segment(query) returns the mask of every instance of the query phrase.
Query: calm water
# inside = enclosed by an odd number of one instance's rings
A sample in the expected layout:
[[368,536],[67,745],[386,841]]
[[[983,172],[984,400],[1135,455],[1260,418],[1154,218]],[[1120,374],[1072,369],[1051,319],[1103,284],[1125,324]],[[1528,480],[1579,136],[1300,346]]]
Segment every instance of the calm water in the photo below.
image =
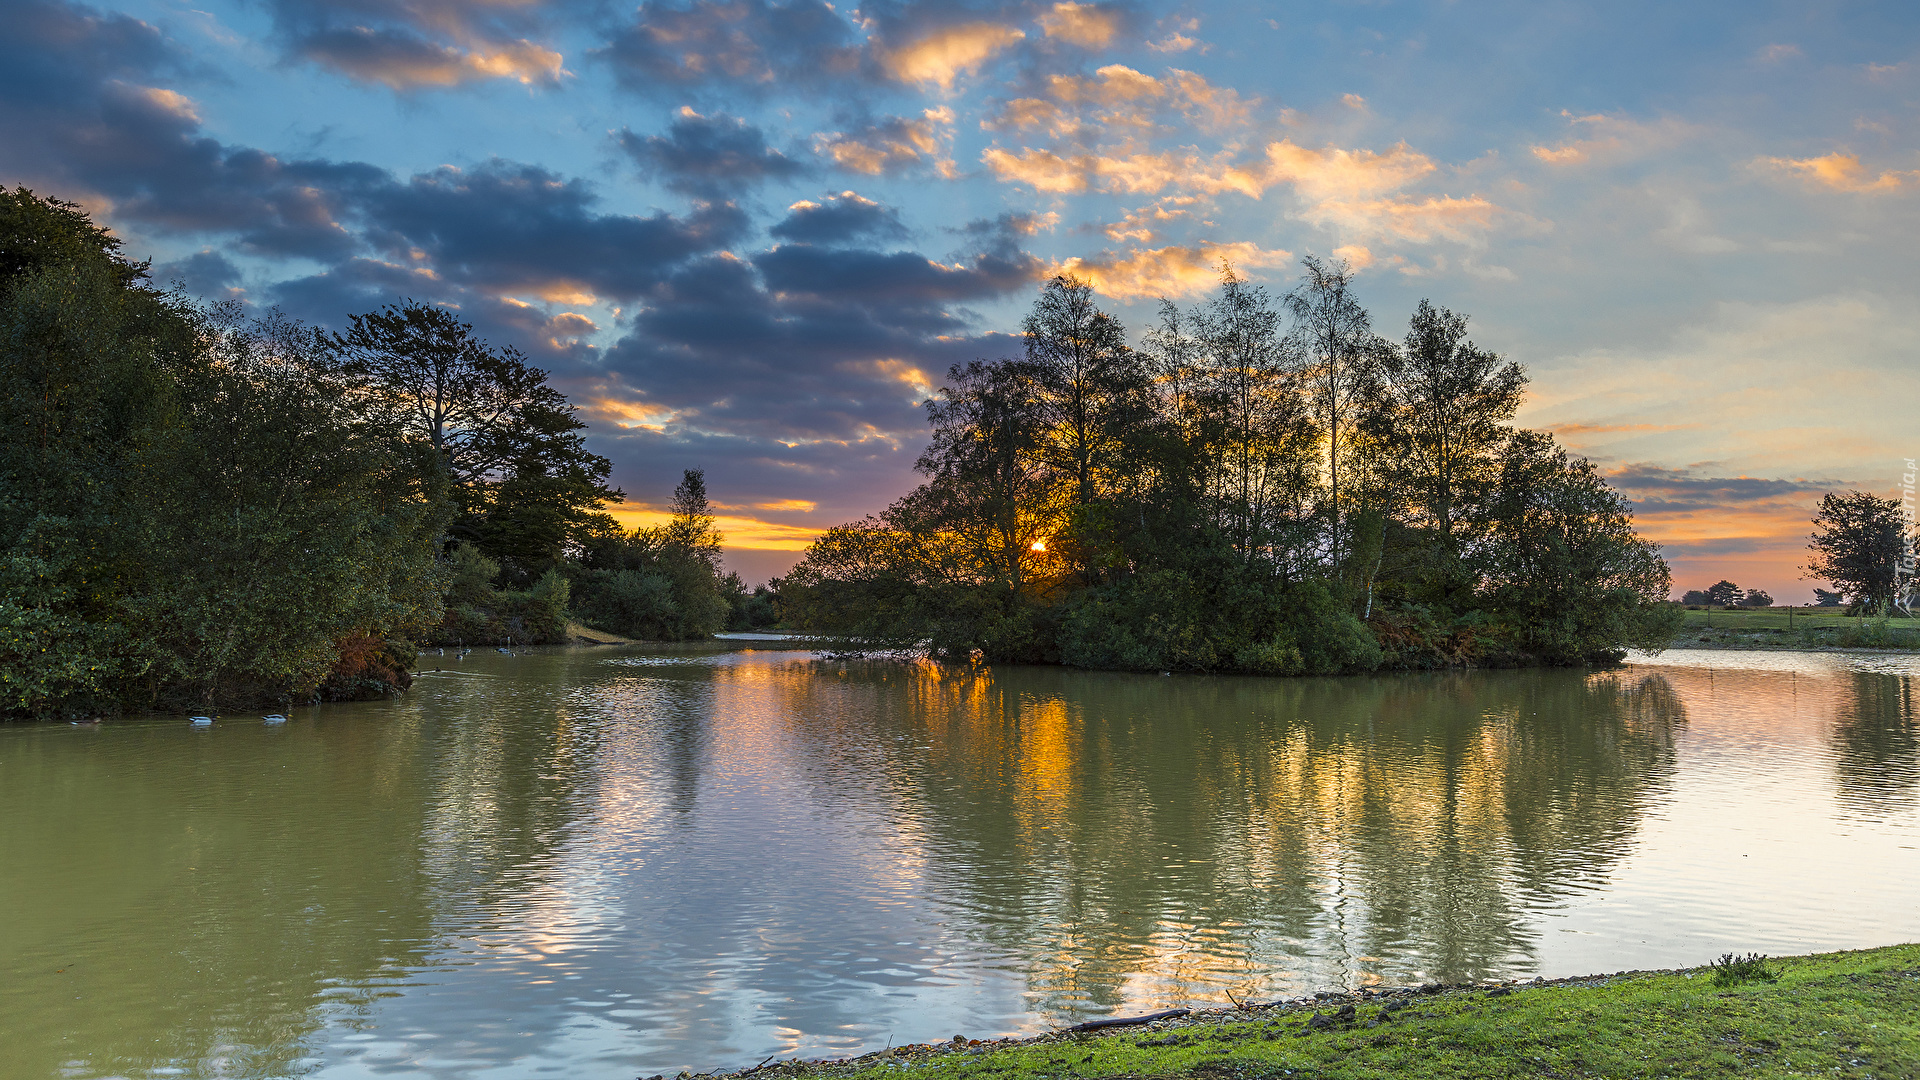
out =
[[928,667],[828,663],[794,651],[474,655],[461,671],[423,679],[403,701],[302,710],[283,728],[233,719],[199,731],[174,718],[0,731],[0,1077],[630,1077],[943,1038],[1029,1031],[1099,1014],[1380,982],[1568,974],[1703,962],[1725,951],[1798,952],[1920,939],[1920,747],[1915,660],[1681,652],[1614,673],[1510,672],[1353,679],[1156,678],[1025,668],[969,676]]

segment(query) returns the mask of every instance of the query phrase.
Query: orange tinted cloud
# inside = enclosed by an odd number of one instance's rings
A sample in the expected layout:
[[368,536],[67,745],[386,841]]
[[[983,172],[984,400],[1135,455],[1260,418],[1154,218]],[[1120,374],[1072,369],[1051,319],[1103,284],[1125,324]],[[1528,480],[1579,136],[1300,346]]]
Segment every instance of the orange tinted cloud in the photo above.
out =
[[1465,244],[1478,244],[1500,210],[1497,206],[1481,196],[1465,197],[1438,196],[1422,199],[1385,199],[1358,201],[1328,200],[1301,213],[1304,219],[1320,225],[1337,225],[1355,234],[1392,238],[1414,243],[1429,243],[1442,239]]
[[1694,131],[1694,126],[1669,118],[1647,123],[1624,117],[1601,114],[1577,116],[1563,110],[1562,116],[1585,136],[1562,143],[1559,147],[1536,145],[1530,149],[1534,157],[1549,165],[1562,167],[1628,159],[1677,143]]
[[1852,192],[1870,192],[1891,191],[1913,183],[1920,171],[1883,171],[1876,177],[1869,176],[1856,155],[1836,151],[1828,155],[1803,159],[1767,158],[1765,162],[1775,168],[1798,174],[1805,179],[1833,189]]
[[412,40],[403,47],[393,47],[371,31],[356,29],[306,45],[304,51],[313,58],[361,80],[381,83],[396,91],[428,87],[449,87],[486,79],[509,78],[524,84],[555,84],[565,73],[562,54],[526,40],[507,42],[473,42],[462,46]]
[[1110,43],[1120,28],[1119,13],[1091,4],[1063,2],[1055,4],[1052,10],[1040,16],[1039,23],[1047,37],[1059,39],[1089,49],[1104,47]]
[[1225,244],[1202,243],[1194,246],[1174,246],[1067,259],[1053,271],[1059,273],[1069,273],[1088,281],[1102,294],[1123,301],[1146,298],[1190,296],[1205,292],[1219,284],[1219,266],[1224,262],[1247,268],[1274,266],[1290,262],[1292,255],[1284,250],[1264,250],[1249,242]]
[[1054,193],[1081,193],[1096,185],[1105,191],[1153,194],[1170,187],[1212,194],[1235,190],[1258,199],[1261,185],[1256,175],[1234,165],[1222,155],[1207,163],[1193,152],[1138,153],[1110,156],[1094,153],[1064,157],[1048,149],[1023,148],[1018,154],[994,147],[982,154],[982,161],[1002,180],[1029,184],[1037,190]]
[[898,81],[913,83],[934,83],[943,89],[951,89],[956,77],[976,70],[995,55],[1025,38],[1024,32],[1009,26],[981,21],[942,28],[897,48],[876,47],[876,54],[883,68]]
[[816,151],[830,158],[841,168],[868,175],[876,175],[923,163],[932,164],[943,176],[952,174],[952,162],[943,156],[945,140],[953,120],[951,108],[926,109],[918,120],[895,116],[856,132],[829,132],[817,134],[814,139]]
[[1412,150],[1403,141],[1382,154],[1366,150],[1348,150],[1330,146],[1321,150],[1306,149],[1286,139],[1269,144],[1264,179],[1269,183],[1289,182],[1306,198],[1318,200],[1363,198],[1398,189],[1435,171],[1436,166],[1427,156]]

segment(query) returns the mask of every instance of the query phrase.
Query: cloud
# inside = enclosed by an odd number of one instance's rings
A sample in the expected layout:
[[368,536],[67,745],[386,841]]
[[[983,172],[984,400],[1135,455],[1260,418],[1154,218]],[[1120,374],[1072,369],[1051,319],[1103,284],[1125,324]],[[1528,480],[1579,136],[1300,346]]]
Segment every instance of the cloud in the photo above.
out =
[[949,108],[930,108],[918,119],[890,116],[860,124],[850,130],[818,133],[814,138],[815,150],[846,171],[867,175],[895,173],[915,166],[930,165],[941,175],[952,175],[953,163],[946,155],[946,145],[951,136],[953,113]]
[[247,292],[241,287],[242,273],[223,253],[208,248],[184,258],[155,265],[150,272],[150,280],[162,288],[168,288],[177,283],[189,294],[210,299],[237,299]]
[[1085,153],[1064,157],[1049,149],[1022,148],[1017,154],[995,147],[984,151],[980,160],[1002,181],[1024,183],[1042,192],[1073,194],[1096,188],[1102,191],[1149,194],[1172,188],[1209,193],[1236,191],[1258,199],[1261,186],[1259,176],[1233,164],[1230,155],[1222,154],[1205,161],[1194,150],[1112,155]]
[[1161,297],[1168,298],[1190,296],[1206,292],[1219,284],[1221,264],[1228,263],[1237,268],[1259,268],[1284,264],[1292,259],[1291,253],[1281,250],[1265,250],[1250,242],[1218,244],[1205,242],[1190,246],[1172,245],[1160,248],[1070,258],[1057,265],[1056,272],[1069,273],[1089,281],[1102,294],[1121,301]]
[[1122,27],[1124,21],[1122,11],[1110,6],[1076,3],[1070,1],[1055,4],[1051,10],[1041,15],[1038,21],[1046,36],[1088,49],[1098,49],[1108,46]]
[[852,24],[824,0],[696,0],[683,6],[652,0],[640,4],[631,23],[619,29],[594,56],[610,65],[621,87],[640,94],[665,95],[690,87],[723,86],[728,89],[762,93],[779,87],[814,86],[858,75],[864,58]]
[[980,253],[967,262],[944,264],[915,253],[836,249],[807,244],[785,244],[753,257],[770,290],[782,295],[822,297],[846,303],[892,310],[927,309],[947,303],[995,298],[1018,289],[1040,276],[1041,264],[1031,256],[1010,259],[993,252]]
[[1776,169],[1795,174],[1808,181],[1831,189],[1856,193],[1894,191],[1910,185],[1920,178],[1920,171],[1883,171],[1877,177],[1871,176],[1861,163],[1857,155],[1837,151],[1823,156],[1801,159],[1771,157],[1763,159],[1764,163]]
[[646,217],[594,213],[598,197],[584,180],[565,178],[537,166],[495,160],[468,170],[447,166],[415,176],[369,200],[377,241],[383,231],[395,234],[386,246],[419,250],[447,279],[499,292],[527,292],[547,298],[572,300],[583,296],[636,297],[658,284],[673,266],[693,256],[718,249],[744,236],[748,225],[745,215],[730,204],[706,205],[684,219],[661,211]]
[[299,35],[292,47],[298,56],[362,82],[380,83],[395,91],[451,87],[485,79],[510,78],[524,84],[557,85],[565,73],[562,54],[526,40],[458,46],[428,40],[403,29],[354,26]]
[[1627,117],[1598,114],[1578,116],[1564,110],[1561,114],[1569,124],[1585,136],[1567,141],[1554,148],[1536,144],[1531,149],[1532,156],[1548,165],[1562,167],[1587,164],[1613,164],[1642,157],[1657,151],[1671,147],[1699,134],[1697,126],[1672,118],[1664,118],[1651,122],[1638,121]]
[[1255,102],[1245,101],[1231,88],[1216,87],[1199,74],[1175,68],[1156,78],[1122,64],[1099,67],[1092,77],[1063,74],[1048,75],[1043,85],[1044,97],[1021,97],[1007,101],[998,114],[983,121],[982,127],[1018,130],[1045,126],[1058,138],[1085,126],[1095,136],[1111,135],[1114,128],[1152,129],[1165,114],[1177,114],[1190,125],[1198,124],[1220,131],[1246,122]]
[[494,79],[509,79],[528,85],[557,85],[567,73],[561,53],[530,38],[547,34],[550,12],[541,5],[460,0],[277,0],[272,5],[274,28],[289,55],[322,66],[356,81],[379,84],[399,92],[448,87]]
[[1026,33],[1014,27],[988,21],[974,21],[936,29],[896,46],[875,45],[874,54],[882,69],[895,80],[907,83],[930,83],[949,91],[958,76],[976,71],[990,59],[1024,39]]
[[685,106],[665,136],[640,136],[623,129],[615,139],[645,174],[659,178],[671,189],[710,198],[729,193],[737,194],[766,181],[791,179],[807,174],[808,166],[769,147],[762,130],[740,119],[722,114],[707,117]]
[[791,204],[787,217],[769,228],[769,234],[779,240],[810,244],[836,244],[864,238],[879,239],[904,239],[908,233],[897,211],[849,190],[827,196],[818,202],[805,200]]
[[1306,199],[1317,201],[1363,199],[1399,189],[1436,171],[1431,159],[1400,142],[1383,154],[1367,150],[1349,150],[1331,146],[1318,150],[1299,146],[1290,140],[1280,140],[1266,146],[1267,166],[1261,178],[1266,184],[1289,183]]
[[1757,53],[1755,58],[1760,61],[1769,63],[1801,57],[1804,51],[1796,44],[1771,44],[1761,48]]

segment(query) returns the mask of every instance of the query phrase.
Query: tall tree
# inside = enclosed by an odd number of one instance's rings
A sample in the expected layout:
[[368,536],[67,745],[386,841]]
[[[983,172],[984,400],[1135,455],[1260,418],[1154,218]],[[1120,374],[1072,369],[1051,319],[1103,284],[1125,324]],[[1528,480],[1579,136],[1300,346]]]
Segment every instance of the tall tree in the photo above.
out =
[[1049,425],[1048,452],[1054,467],[1070,481],[1077,504],[1091,503],[1099,490],[1099,479],[1118,465],[1119,429],[1127,421],[1137,419],[1146,383],[1143,363],[1126,344],[1124,328],[1116,318],[1098,308],[1091,285],[1068,274],[1050,278],[1023,324],[1026,358],[1048,412]]
[[1814,530],[1808,547],[1814,554],[1805,568],[1805,577],[1826,580],[1846,595],[1854,612],[1886,612],[1894,598],[1899,563],[1908,550],[1907,524],[1899,501],[1856,490],[1841,493],[1825,493],[1813,522]]
[[433,448],[452,479],[464,513],[454,530],[528,578],[561,555],[566,543],[584,536],[602,505],[623,495],[607,485],[612,463],[586,449],[581,432],[585,426],[565,397],[547,383],[547,372],[530,365],[517,349],[494,347],[474,334],[473,327],[445,308],[410,300],[351,317],[349,330],[328,340],[344,372],[358,380],[365,393],[392,413],[393,422]]
[[1481,603],[1504,623],[1504,638],[1518,659],[1561,664],[1586,662],[1618,656],[1621,647],[1662,648],[1681,619],[1679,609],[1664,603],[1671,589],[1671,574],[1655,545],[1633,531],[1630,503],[1609,487],[1587,460],[1568,455],[1546,432],[1515,431],[1503,450],[1498,485],[1483,509],[1490,540],[1477,555],[1475,572],[1482,585]]
[[1246,282],[1229,267],[1222,267],[1221,288],[1194,316],[1208,376],[1208,403],[1221,431],[1215,472],[1222,482],[1214,486],[1224,525],[1244,560],[1250,562],[1266,547],[1276,503],[1303,488],[1301,451],[1307,445],[1302,402],[1293,379],[1295,351],[1280,329],[1282,313],[1275,308],[1264,289]]
[[1378,387],[1382,406],[1370,413],[1369,422],[1390,445],[1391,479],[1404,489],[1440,543],[1440,600],[1450,603],[1464,582],[1460,569],[1463,506],[1485,496],[1498,474],[1499,455],[1511,430],[1507,425],[1521,404],[1528,380],[1522,368],[1474,345],[1467,337],[1467,317],[1421,300],[1402,346],[1379,350]]
[[1326,440],[1330,563],[1338,568],[1342,557],[1342,446],[1361,406],[1372,397],[1373,362],[1380,348],[1367,310],[1359,304],[1352,288],[1355,273],[1344,260],[1329,263],[1309,254],[1303,258],[1304,280],[1287,296],[1287,305],[1296,320],[1295,333],[1301,349],[1315,413]]
[[929,482],[908,499],[907,511],[920,522],[948,536],[958,563],[952,573],[992,585],[1010,600],[1029,588],[1030,567],[1058,558],[1046,548],[1050,540],[1056,542],[1065,521],[1060,497],[1075,491],[1047,467],[1050,414],[1040,385],[1045,373],[1026,360],[976,361],[952,367],[942,396],[925,403],[933,436],[915,466]]

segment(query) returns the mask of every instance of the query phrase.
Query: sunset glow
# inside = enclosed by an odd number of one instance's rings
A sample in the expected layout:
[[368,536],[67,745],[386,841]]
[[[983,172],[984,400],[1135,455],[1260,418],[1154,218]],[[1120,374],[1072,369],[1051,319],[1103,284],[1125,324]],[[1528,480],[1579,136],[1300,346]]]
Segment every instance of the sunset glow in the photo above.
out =
[[1665,545],[1681,588],[1728,576],[1797,601],[1808,516],[1824,491],[1889,488],[1908,455],[1920,319],[1910,301],[1920,184],[1912,102],[1920,88],[1920,20],[1904,5],[1863,5],[1813,18],[1788,2],[1720,11],[1665,5],[1329,8],[1309,16],[1253,6],[909,0],[852,8],[809,0],[652,0],[600,18],[566,5],[468,2],[414,5],[216,3],[195,11],[150,0],[20,0],[0,37],[0,180],[82,203],[164,284],[337,328],[345,317],[406,296],[455,308],[493,342],[518,348],[583,410],[592,449],[613,460],[626,524],[655,520],[684,468],[705,468],[737,566],[756,580],[781,572],[825,528],[873,514],[910,488],[927,433],[923,408],[951,364],[1017,353],[1020,319],[1046,274],[1069,271],[1093,282],[1136,340],[1162,298],[1188,302],[1211,287],[1223,262],[1277,293],[1292,287],[1305,253],[1347,259],[1380,333],[1396,337],[1422,297],[1472,315],[1475,341],[1527,366],[1534,382],[1520,422],[1556,431],[1635,501],[1642,528]]

